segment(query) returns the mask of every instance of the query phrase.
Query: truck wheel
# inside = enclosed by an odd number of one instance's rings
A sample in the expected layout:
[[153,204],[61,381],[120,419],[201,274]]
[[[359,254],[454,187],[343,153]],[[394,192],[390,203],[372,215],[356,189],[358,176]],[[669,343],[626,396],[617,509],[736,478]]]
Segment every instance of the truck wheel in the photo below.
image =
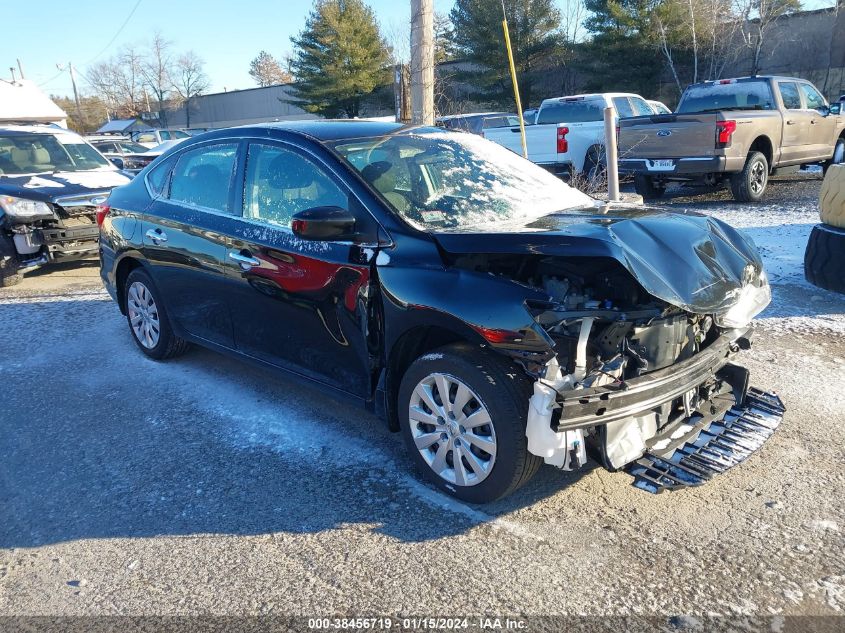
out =
[[836,292],[845,293],[845,230],[823,224],[819,224],[813,228],[805,251],[804,266],[806,280],[815,286]]
[[444,347],[420,357],[407,370],[400,385],[398,402],[401,431],[412,460],[425,478],[450,495],[472,503],[488,503],[509,494],[527,482],[538,470],[543,460],[527,451],[526,422],[532,386],[522,370],[495,354],[467,344],[457,344]]
[[826,174],[828,170],[832,165],[841,164],[845,164],[845,139],[841,138],[837,140],[832,158],[824,163],[823,168],[823,172]]
[[657,185],[652,177],[640,174],[635,174],[634,183],[636,193],[642,196],[644,200],[648,200],[661,198],[664,194],[666,189],[665,185]]
[[189,344],[173,332],[164,303],[156,287],[148,273],[142,269],[136,268],[130,272],[126,280],[124,289],[127,320],[136,345],[148,356],[156,360],[163,360],[183,354],[188,349]]
[[0,235],[0,287],[9,287],[21,283],[23,279],[23,274],[19,272],[19,259],[13,241],[4,235]]
[[757,202],[762,199],[768,183],[769,167],[767,160],[764,154],[755,151],[750,153],[742,171],[730,177],[730,186],[734,199],[739,202]]

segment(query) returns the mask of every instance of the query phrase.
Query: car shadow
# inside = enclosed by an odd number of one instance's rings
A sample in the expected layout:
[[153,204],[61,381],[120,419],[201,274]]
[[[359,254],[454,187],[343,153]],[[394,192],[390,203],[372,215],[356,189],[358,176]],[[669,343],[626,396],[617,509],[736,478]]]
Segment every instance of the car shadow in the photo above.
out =
[[[136,349],[118,311],[109,301],[67,301],[0,304],[0,320],[19,323],[26,334],[17,341],[0,341],[0,374],[4,392],[0,426],[0,504],[5,518],[0,524],[0,548],[31,547],[80,539],[156,537],[162,535],[314,533],[356,524],[402,541],[423,541],[458,534],[496,520],[574,485],[597,465],[567,474],[547,466],[523,489],[498,503],[482,507],[459,503],[416,477],[399,435],[391,433],[377,417],[327,392],[197,347],[183,357],[166,363],[151,362]],[[58,328],[75,334],[62,339]]]

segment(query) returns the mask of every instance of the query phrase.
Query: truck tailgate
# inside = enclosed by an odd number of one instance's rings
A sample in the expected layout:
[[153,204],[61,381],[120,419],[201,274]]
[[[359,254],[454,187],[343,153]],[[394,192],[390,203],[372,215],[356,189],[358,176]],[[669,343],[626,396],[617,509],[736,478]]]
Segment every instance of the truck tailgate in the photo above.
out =
[[[553,124],[547,125],[532,125],[525,128],[527,146],[530,160],[536,163],[553,163],[566,158],[558,155],[556,151],[557,147],[556,135],[558,126]],[[485,138],[505,147],[518,154],[522,154],[520,127],[516,126],[511,128],[494,128],[485,130],[483,134]]]
[[619,144],[619,158],[664,158],[705,157],[715,155],[716,125],[719,116],[715,113],[703,113],[701,114],[672,114],[644,116],[620,120]]

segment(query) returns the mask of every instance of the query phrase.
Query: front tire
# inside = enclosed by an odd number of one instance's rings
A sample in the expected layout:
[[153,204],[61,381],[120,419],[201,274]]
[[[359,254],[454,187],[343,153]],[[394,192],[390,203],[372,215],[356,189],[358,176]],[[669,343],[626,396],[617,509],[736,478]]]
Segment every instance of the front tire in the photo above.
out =
[[398,402],[401,431],[412,460],[425,478],[450,495],[471,503],[487,503],[508,495],[527,482],[538,470],[542,460],[528,452],[525,431],[531,385],[521,369],[492,353],[468,344],[455,344],[419,357],[405,373],[400,385]]
[[162,298],[150,275],[142,269],[139,268],[131,271],[127,278],[124,289],[127,322],[134,341],[142,352],[156,360],[164,360],[183,354],[188,348],[189,344],[174,333]]
[[738,202],[759,202],[762,198],[768,185],[769,167],[768,162],[764,154],[755,151],[750,153],[742,171],[731,176],[730,184],[733,197]]
[[19,272],[19,261],[16,249],[12,240],[3,235],[0,235],[0,287],[8,287],[16,285],[22,282],[23,278],[23,274]]

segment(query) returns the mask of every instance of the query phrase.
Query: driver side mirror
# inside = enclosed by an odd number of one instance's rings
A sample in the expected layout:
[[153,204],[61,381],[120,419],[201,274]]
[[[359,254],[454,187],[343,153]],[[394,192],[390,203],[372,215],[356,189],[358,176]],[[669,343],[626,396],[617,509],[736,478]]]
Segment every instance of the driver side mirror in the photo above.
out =
[[832,103],[828,108],[828,112],[829,114],[838,115],[841,113],[841,103]]
[[292,218],[292,231],[297,237],[307,240],[319,240],[330,241],[354,238],[356,219],[348,210],[335,206],[323,206],[311,208],[297,213]]

